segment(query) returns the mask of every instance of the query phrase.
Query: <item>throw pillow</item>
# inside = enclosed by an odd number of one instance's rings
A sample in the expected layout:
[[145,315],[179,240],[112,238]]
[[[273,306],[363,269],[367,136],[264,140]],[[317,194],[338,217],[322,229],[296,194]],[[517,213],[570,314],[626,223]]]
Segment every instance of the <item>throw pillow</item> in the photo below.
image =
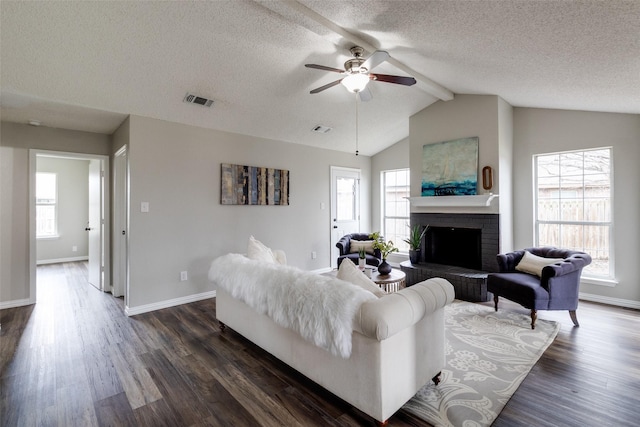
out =
[[287,264],[287,260],[285,252],[283,250],[275,249],[272,252],[277,263],[282,264],[280,265],[285,265]]
[[547,258],[538,256],[531,253],[527,251],[525,251],[524,255],[520,262],[516,265],[515,269],[523,272],[536,275],[541,277],[542,270],[545,266],[557,263],[565,260],[562,258]]
[[345,258],[340,265],[336,278],[349,282],[366,290],[372,293],[379,298],[385,295],[381,288],[364,274],[349,258]]
[[358,253],[361,246],[362,247],[364,248],[366,253],[373,254],[374,250],[373,245],[374,241],[372,240],[361,241],[352,239],[351,241],[350,239],[350,253]]
[[275,263],[277,262],[276,258],[273,253],[272,250],[261,242],[257,240],[252,236],[250,236],[248,244],[247,253],[247,258],[254,260]]

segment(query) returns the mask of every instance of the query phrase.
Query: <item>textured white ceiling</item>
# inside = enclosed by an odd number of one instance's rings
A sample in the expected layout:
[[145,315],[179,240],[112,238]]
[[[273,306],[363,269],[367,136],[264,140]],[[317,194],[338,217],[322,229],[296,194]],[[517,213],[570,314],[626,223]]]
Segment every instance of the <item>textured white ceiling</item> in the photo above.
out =
[[[379,73],[416,76],[419,84],[409,87],[372,81],[373,101],[359,104],[359,137],[361,153],[371,155],[408,136],[409,117],[439,99],[447,99],[452,93],[497,94],[514,106],[640,113],[640,1],[391,1],[321,0],[277,1],[224,0],[208,2],[16,2],[3,0],[0,5],[0,72],[2,120],[20,122],[38,118],[43,125],[111,134],[128,114],[351,152],[355,149],[355,98],[340,85],[313,96],[308,91],[341,77],[336,74],[305,68],[305,62],[340,68],[349,57],[348,47],[358,44],[366,48],[366,57],[375,49],[387,50],[393,58],[374,70]],[[216,100],[211,110],[181,102],[187,91]],[[334,128],[329,134],[315,134],[310,131],[317,123]]]

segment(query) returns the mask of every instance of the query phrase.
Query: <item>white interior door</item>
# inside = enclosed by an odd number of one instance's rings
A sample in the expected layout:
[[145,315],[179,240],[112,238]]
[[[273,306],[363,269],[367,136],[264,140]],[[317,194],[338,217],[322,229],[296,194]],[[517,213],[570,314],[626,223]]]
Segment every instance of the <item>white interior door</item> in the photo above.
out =
[[88,266],[88,281],[98,289],[103,290],[103,262],[102,239],[104,225],[102,207],[102,187],[102,174],[101,161],[94,159],[90,161],[89,170],[89,220],[86,229],[88,233],[88,255],[89,259]]
[[126,145],[116,153],[114,159],[114,225],[113,270],[112,293],[114,297],[119,297],[125,295],[125,305],[126,303],[126,295],[128,271],[128,251],[127,247],[128,225],[127,217],[128,207],[128,167]]
[[341,237],[347,234],[360,232],[360,170],[347,168],[331,167],[331,267],[336,269],[339,252],[335,245]]

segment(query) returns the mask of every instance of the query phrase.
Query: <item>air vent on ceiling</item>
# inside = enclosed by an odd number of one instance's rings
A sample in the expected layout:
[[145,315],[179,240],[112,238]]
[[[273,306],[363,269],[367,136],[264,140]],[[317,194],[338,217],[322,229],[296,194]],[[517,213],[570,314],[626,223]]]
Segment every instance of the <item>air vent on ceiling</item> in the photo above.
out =
[[188,92],[183,100],[184,102],[189,103],[195,104],[207,107],[211,107],[213,105],[214,101],[214,100],[202,97],[189,93]]
[[320,125],[318,125],[313,128],[312,129],[313,132],[326,134],[332,130],[332,128],[326,126]]

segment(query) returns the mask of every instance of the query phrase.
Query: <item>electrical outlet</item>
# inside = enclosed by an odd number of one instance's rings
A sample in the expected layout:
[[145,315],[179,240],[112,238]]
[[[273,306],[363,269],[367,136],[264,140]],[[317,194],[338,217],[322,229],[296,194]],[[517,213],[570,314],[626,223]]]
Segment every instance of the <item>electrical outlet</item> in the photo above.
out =
[[77,252],[78,248],[77,250],[77,246],[73,245],[75,246],[72,246],[72,252]]
[[181,271],[180,274],[180,281],[187,281],[188,279],[188,275],[187,271]]
[[317,254],[316,251],[312,251],[311,253],[311,257],[312,259],[316,259],[317,258]]

